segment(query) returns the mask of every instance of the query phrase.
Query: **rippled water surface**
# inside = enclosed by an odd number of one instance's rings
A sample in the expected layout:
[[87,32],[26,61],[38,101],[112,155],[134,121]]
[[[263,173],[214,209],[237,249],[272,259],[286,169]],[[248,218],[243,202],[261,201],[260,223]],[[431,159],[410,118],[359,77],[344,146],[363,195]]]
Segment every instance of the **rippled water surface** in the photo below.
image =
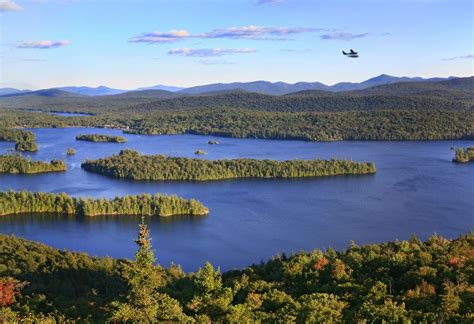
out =
[[[30,155],[35,159],[48,160],[55,158],[64,158],[69,168],[68,172],[37,175],[0,175],[0,189],[64,192],[76,196],[111,197],[117,195],[160,192],[198,199],[211,209],[208,217],[194,217],[148,218],[158,260],[165,266],[173,262],[183,265],[184,270],[194,270],[208,260],[224,269],[244,266],[270,257],[278,253],[329,247],[346,248],[352,239],[358,244],[408,238],[413,232],[422,239],[435,232],[451,238],[474,228],[474,164],[459,165],[451,162],[454,153],[450,148],[474,145],[474,141],[399,142],[338,142],[330,143],[222,138],[188,135],[154,136],[126,135],[128,144],[77,142],[74,136],[84,133],[97,133],[123,135],[120,131],[100,129],[71,128],[66,129],[36,129],[40,150]],[[205,182],[151,182],[120,180],[85,172],[79,167],[82,160],[108,156],[119,152],[122,148],[134,148],[146,154],[163,154],[176,156],[195,157],[193,152],[202,148],[209,154],[202,158],[215,159],[247,157],[261,159],[273,159],[350,158],[356,161],[374,161],[377,167],[377,175],[284,180],[232,180]],[[55,247],[87,252],[94,255],[120,257],[132,257],[136,248],[133,243],[137,230],[138,218],[133,216],[80,218],[45,215],[18,215],[0,217],[0,232],[19,236],[45,243]],[[13,147],[13,143],[0,142],[0,154]],[[70,146],[78,152],[75,156],[66,157],[66,151]],[[220,145],[207,145],[208,139],[218,139]]]

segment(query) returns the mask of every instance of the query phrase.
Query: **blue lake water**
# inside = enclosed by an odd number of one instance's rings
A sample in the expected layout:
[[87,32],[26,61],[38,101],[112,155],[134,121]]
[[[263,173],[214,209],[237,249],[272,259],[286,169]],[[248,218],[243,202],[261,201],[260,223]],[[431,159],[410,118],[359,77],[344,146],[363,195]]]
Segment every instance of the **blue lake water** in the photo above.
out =
[[[159,262],[166,267],[172,262],[182,265],[185,270],[194,271],[208,260],[225,270],[265,260],[279,253],[330,247],[340,249],[347,247],[352,239],[359,244],[409,238],[414,233],[423,240],[434,232],[453,238],[474,228],[474,164],[456,164],[451,162],[454,152],[449,148],[474,145],[474,141],[356,142],[345,141],[328,143],[222,138],[209,136],[179,135],[146,136],[125,134],[129,142],[123,144],[74,141],[76,135],[86,133],[123,135],[120,131],[108,129],[67,128],[63,129],[35,129],[39,144],[39,152],[26,154],[34,159],[45,160],[64,158],[69,168],[67,172],[36,175],[0,175],[0,190],[21,190],[63,192],[76,196],[112,197],[116,195],[160,192],[198,199],[211,209],[208,217],[195,217],[147,218]],[[230,180],[206,182],[153,182],[120,180],[85,172],[80,167],[81,161],[112,155],[125,148],[132,148],[147,154],[163,154],[176,156],[195,157],[194,153],[198,148],[207,151],[206,159],[240,158],[275,159],[350,158],[356,161],[373,161],[377,167],[376,175],[303,179]],[[137,232],[138,217],[106,217],[80,218],[43,215],[17,215],[0,217],[0,232],[24,237],[59,248],[87,252],[93,255],[119,257],[133,257],[136,247],[133,242]],[[0,154],[13,147],[13,143],[0,142]],[[75,156],[66,156],[66,151],[70,146],[78,152]],[[207,145],[208,139],[218,139],[220,145]]]

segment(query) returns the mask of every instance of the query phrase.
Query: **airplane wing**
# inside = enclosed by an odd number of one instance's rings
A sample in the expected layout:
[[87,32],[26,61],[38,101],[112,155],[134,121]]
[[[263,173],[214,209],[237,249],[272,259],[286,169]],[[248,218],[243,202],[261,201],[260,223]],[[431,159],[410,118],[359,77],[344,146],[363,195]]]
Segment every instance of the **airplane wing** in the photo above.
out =
[[356,52],[352,49],[350,50],[351,54],[357,54],[357,52]]

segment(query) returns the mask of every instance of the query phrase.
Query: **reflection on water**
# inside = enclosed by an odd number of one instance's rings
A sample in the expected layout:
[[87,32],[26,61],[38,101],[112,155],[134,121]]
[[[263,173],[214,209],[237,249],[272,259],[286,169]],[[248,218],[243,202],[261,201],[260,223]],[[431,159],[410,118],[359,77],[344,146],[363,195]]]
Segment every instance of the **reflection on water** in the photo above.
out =
[[[435,232],[452,238],[474,228],[474,164],[459,165],[451,162],[453,151],[449,148],[474,145],[473,141],[405,142],[343,142],[327,143],[221,138],[206,136],[182,135],[146,136],[125,134],[129,142],[123,144],[80,142],[74,140],[76,135],[93,133],[123,135],[117,130],[104,129],[68,128],[68,129],[35,129],[41,151],[24,154],[38,160],[64,159],[68,166],[68,172],[36,175],[0,175],[0,189],[64,192],[74,196],[112,197],[118,195],[160,192],[198,199],[211,209],[207,217],[178,216],[167,218],[147,217],[158,259],[163,266],[174,262],[183,265],[184,270],[195,270],[207,260],[226,269],[244,266],[270,257],[278,253],[329,247],[345,248],[352,239],[359,244],[409,238],[412,233],[423,239]],[[205,149],[209,154],[202,158],[215,159],[247,157],[262,159],[275,159],[350,158],[356,161],[374,161],[377,167],[376,175],[296,179],[245,179],[204,182],[159,182],[120,180],[86,172],[79,167],[82,161],[116,154],[123,148],[136,149],[146,154],[163,154],[175,156],[195,157],[194,150]],[[105,216],[81,218],[53,215],[18,215],[0,217],[0,232],[19,236],[45,243],[55,247],[87,252],[94,255],[118,257],[133,257],[136,248],[134,243],[140,216]],[[0,153],[12,147],[13,143],[0,142]],[[76,156],[67,156],[66,151],[70,146],[76,150]],[[209,139],[217,139],[220,145],[207,145]]]

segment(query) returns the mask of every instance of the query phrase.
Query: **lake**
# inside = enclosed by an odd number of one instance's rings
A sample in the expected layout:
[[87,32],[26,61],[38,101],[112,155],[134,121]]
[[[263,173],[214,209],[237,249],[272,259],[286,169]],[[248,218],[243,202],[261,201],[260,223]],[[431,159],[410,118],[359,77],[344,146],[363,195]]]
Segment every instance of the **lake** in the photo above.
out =
[[[359,244],[380,242],[398,239],[407,239],[414,233],[423,240],[435,232],[452,239],[474,228],[474,164],[456,164],[451,162],[454,152],[449,148],[474,145],[474,141],[431,141],[377,142],[347,141],[327,143],[227,138],[190,135],[169,135],[151,136],[122,134],[119,130],[79,128],[61,129],[34,129],[39,145],[39,152],[25,154],[39,160],[64,158],[69,168],[67,172],[36,175],[0,175],[0,189],[63,192],[76,196],[112,197],[118,195],[160,192],[198,199],[210,208],[210,215],[202,217],[147,218],[158,260],[164,267],[173,262],[182,265],[185,270],[194,271],[207,260],[225,270],[265,260],[279,253],[330,247],[338,249],[346,248],[352,239]],[[375,175],[302,179],[288,179],[230,180],[206,182],[154,182],[121,180],[85,172],[80,167],[81,161],[112,155],[125,148],[135,149],[145,154],[163,154],[175,156],[192,157],[197,149],[206,150],[206,159],[240,158],[275,159],[350,158],[356,161],[373,161],[378,168]],[[133,241],[136,237],[139,218],[132,216],[80,218],[45,215],[16,215],[0,217],[0,233],[12,234],[63,249],[86,252],[97,256],[133,257],[136,247]],[[75,141],[75,135],[94,133],[126,136],[129,142],[122,144]],[[0,142],[0,154],[14,147],[13,143]],[[66,151],[70,146],[78,152],[75,156],[66,156]],[[209,139],[217,139],[220,145],[207,145]]]

